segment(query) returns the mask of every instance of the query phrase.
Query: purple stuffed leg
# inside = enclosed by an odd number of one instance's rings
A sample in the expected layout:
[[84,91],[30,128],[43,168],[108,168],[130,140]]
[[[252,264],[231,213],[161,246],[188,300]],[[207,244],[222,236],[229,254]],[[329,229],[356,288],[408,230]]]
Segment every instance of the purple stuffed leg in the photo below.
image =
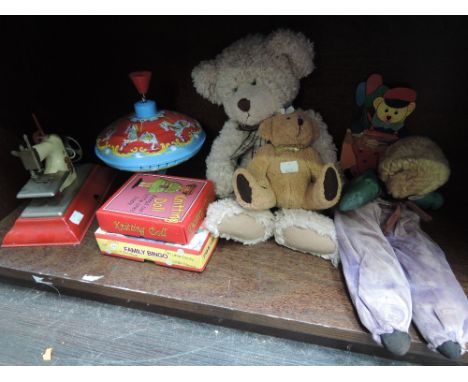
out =
[[[401,217],[396,226],[394,233],[388,237],[403,268],[410,283],[413,306],[413,318],[416,325],[431,349],[435,350],[448,341],[458,343],[461,355],[465,350],[468,339],[468,300],[463,290],[453,274],[442,250],[430,237],[421,230],[418,216],[411,211],[404,209]],[[438,348],[445,355],[443,350]]]
[[391,333],[395,331],[407,333],[411,320],[412,305],[409,285],[393,249],[381,230],[381,224],[391,211],[383,211],[378,202],[372,202],[356,210],[344,213],[336,211],[335,218],[335,223],[340,253],[344,274],[351,297],[360,318],[365,327],[370,331],[375,341],[381,344],[381,335]]

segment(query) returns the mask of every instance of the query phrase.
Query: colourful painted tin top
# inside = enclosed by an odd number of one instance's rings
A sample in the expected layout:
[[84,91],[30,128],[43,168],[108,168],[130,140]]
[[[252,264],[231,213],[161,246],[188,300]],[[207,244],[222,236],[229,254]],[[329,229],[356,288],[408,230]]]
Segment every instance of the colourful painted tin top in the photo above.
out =
[[135,114],[119,119],[106,128],[97,138],[95,150],[97,156],[109,166],[122,170],[135,172],[160,170],[175,166],[191,158],[201,149],[206,137],[205,133],[197,121],[180,113],[165,110],[158,111],[146,118],[141,118],[141,115]]

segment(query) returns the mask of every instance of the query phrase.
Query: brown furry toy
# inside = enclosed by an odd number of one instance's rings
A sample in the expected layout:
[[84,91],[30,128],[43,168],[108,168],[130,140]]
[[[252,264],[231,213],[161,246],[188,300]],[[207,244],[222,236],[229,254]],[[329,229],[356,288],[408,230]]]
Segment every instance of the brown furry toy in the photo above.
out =
[[293,209],[322,210],[334,206],[340,198],[342,186],[341,179],[335,166],[331,163],[323,163],[318,152],[309,146],[319,137],[319,130],[314,121],[307,113],[300,110],[289,114],[279,114],[263,121],[259,128],[259,133],[262,138],[269,142],[259,148],[247,168],[240,168],[235,171],[233,177],[233,187],[238,203],[246,209],[261,210],[275,207]]
[[437,189],[447,182],[450,174],[450,169],[449,164],[442,151],[433,141],[425,137],[417,136],[412,136],[398,140],[387,149],[379,165],[378,171],[380,177],[385,184],[388,192],[395,198],[406,198],[410,196],[421,196],[429,193]]

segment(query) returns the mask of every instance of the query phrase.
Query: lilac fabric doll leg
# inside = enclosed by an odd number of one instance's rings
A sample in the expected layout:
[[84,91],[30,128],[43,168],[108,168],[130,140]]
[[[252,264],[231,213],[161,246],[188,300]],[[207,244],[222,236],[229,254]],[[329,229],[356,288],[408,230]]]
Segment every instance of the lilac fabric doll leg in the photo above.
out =
[[468,300],[466,295],[453,273],[441,248],[420,228],[419,217],[413,212],[405,208],[393,234],[387,236],[405,272],[410,284],[413,306],[413,318],[416,325],[431,349],[435,350],[447,341],[453,341],[460,345],[461,354],[466,351],[466,345],[468,341]]
[[385,220],[390,213],[383,210],[378,202],[372,202],[356,210],[343,213],[337,211],[335,215],[335,223],[342,267],[350,294],[359,316],[363,324],[371,333],[377,343],[382,344],[380,335],[396,331],[407,333],[410,325],[412,313],[412,305],[409,285],[393,249],[387,240],[381,229],[381,222]]

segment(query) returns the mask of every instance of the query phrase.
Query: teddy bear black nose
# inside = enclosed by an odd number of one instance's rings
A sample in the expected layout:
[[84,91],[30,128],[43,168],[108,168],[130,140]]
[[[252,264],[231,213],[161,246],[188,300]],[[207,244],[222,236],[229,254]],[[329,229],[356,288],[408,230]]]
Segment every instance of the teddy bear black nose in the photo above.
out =
[[243,98],[238,101],[238,107],[241,111],[248,112],[250,109],[250,101],[248,99],[244,98]]
[[301,126],[303,125],[304,121],[302,118],[298,118],[298,125]]

